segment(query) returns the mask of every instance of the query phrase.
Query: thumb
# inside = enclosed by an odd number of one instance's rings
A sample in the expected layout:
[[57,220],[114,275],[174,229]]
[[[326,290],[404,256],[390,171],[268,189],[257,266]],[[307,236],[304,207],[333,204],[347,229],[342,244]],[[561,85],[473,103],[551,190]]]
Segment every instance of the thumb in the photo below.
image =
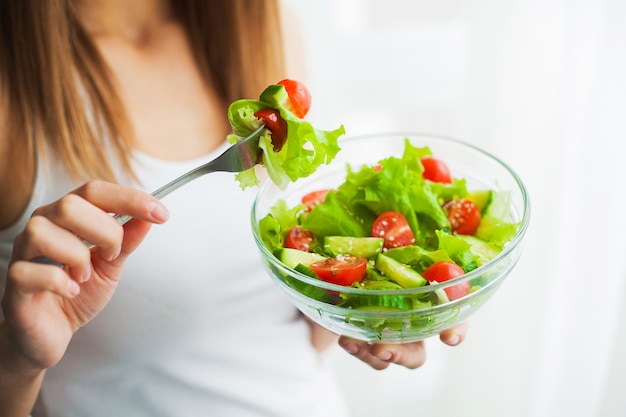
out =
[[144,239],[152,226],[153,223],[134,218],[124,225],[124,235],[119,255],[113,261],[104,261],[101,259],[94,260],[97,264],[96,268],[102,275],[112,277],[118,276],[120,274],[126,260],[138,247]]
[[144,239],[150,230],[153,223],[137,219],[133,219],[124,225],[124,236],[121,249],[120,254],[117,260],[124,262],[131,253],[134,252]]

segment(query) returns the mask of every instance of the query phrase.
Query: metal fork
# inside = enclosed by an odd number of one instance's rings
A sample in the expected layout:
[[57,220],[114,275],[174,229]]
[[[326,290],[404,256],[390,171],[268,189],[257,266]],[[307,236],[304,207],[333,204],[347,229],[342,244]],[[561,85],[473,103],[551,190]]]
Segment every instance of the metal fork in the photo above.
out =
[[[211,161],[191,170],[158,189],[151,194],[155,197],[161,199],[177,189],[193,180],[210,173],[219,171],[226,172],[240,172],[253,167],[257,164],[259,153],[259,139],[266,125],[263,125],[247,137],[239,141],[230,147],[216,158]],[[33,259],[32,261],[37,263],[54,265],[62,267],[62,264],[46,257],[41,256]],[[133,216],[116,214],[113,217],[122,225],[131,220]],[[94,248],[93,244],[83,239],[80,239],[90,248]]]
[[[229,148],[224,151],[220,156],[184,174],[160,188],[151,194],[159,200],[191,181],[210,173],[219,171],[228,172],[241,172],[253,167],[257,164],[259,153],[259,140],[265,126],[264,124],[246,138],[239,141]],[[63,266],[61,263],[43,256],[39,256],[31,260],[36,263]],[[133,217],[126,214],[117,214],[112,217],[120,224],[123,225],[130,221]],[[86,247],[93,248],[95,245],[81,238]]]
[[[263,125],[247,137],[237,142],[216,158],[209,162],[195,168],[177,178],[153,192],[152,195],[158,199],[163,198],[179,188],[193,180],[210,173],[219,171],[226,172],[241,172],[253,167],[257,164],[259,152],[259,139],[266,125]],[[116,214],[114,217],[122,226],[133,218],[132,216]]]

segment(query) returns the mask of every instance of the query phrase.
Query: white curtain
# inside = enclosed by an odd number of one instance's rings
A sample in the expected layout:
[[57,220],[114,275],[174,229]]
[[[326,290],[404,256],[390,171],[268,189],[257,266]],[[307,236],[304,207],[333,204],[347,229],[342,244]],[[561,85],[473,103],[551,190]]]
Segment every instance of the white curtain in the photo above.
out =
[[469,141],[494,153],[516,170],[528,187],[532,205],[532,219],[521,261],[492,300],[470,319],[470,331],[463,346],[448,348],[433,339],[427,341],[428,357],[425,367],[412,371],[396,368],[381,372],[370,370],[343,352],[333,349],[328,356],[357,417],[381,416],[552,417],[626,417],[626,148],[626,2],[622,0],[387,0],[320,0],[313,2],[283,0],[298,19],[306,57],[306,79],[314,99],[309,119],[325,128],[344,123],[349,134],[402,130],[442,134]]

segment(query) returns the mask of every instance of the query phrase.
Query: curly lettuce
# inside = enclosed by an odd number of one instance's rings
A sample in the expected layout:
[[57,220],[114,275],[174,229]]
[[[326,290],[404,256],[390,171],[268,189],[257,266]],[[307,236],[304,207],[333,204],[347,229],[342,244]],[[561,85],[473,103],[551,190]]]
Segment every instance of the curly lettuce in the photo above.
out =
[[[261,94],[259,100],[245,99],[235,101],[228,108],[228,118],[233,130],[233,134],[228,136],[230,141],[234,142],[248,136],[262,125],[262,121],[255,116],[256,112],[263,109],[271,108],[277,110],[287,125],[287,136],[284,146],[278,151],[274,150],[269,130],[265,130],[259,140],[259,147],[262,151],[262,164],[265,168],[270,178],[279,188],[284,189],[290,183],[310,175],[322,164],[328,164],[333,160],[340,149],[338,142],[338,138],[346,133],[343,125],[334,130],[328,131],[318,129],[306,121],[297,117],[289,110],[287,105],[289,98],[283,85],[270,85]],[[259,184],[255,169],[252,168],[236,175],[242,189]]]

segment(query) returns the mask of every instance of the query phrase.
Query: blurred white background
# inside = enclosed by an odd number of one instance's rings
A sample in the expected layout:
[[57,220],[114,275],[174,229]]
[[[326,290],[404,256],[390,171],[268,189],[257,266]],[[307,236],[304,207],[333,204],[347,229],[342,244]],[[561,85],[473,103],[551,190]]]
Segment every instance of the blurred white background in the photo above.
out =
[[398,130],[441,134],[462,139],[494,153],[516,170],[528,187],[532,205],[532,220],[521,261],[488,305],[471,317],[468,338],[461,346],[450,348],[433,339],[427,340],[428,360],[422,368],[412,371],[396,368],[375,372],[337,348],[328,355],[356,417],[405,416],[445,417],[455,415],[470,417],[625,417],[626,358],[626,199],[626,2],[622,0],[384,0],[284,0],[299,22],[299,30],[288,35],[304,44],[305,75],[294,69],[294,76],[305,80],[313,95],[313,106],[308,118],[324,129],[344,124],[349,135]]

